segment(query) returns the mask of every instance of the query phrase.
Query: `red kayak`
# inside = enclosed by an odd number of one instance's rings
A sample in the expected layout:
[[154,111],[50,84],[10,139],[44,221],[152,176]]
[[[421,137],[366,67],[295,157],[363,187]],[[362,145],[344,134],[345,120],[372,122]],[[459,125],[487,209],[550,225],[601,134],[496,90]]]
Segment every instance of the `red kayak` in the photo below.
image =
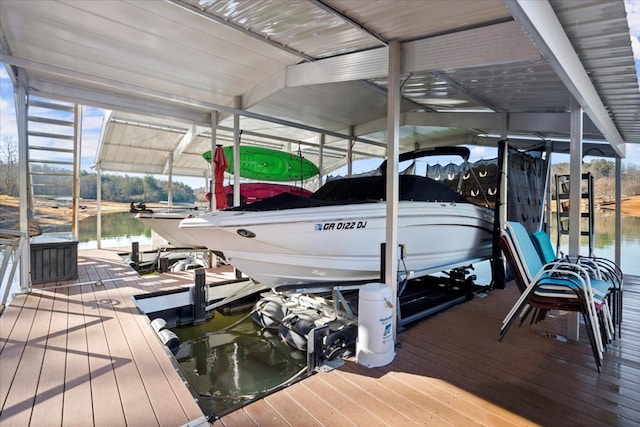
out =
[[[241,205],[254,203],[262,200],[276,196],[283,193],[289,193],[305,197],[309,197],[313,192],[297,186],[260,182],[256,182],[254,183],[241,183],[240,186]],[[222,188],[226,196],[226,206],[217,208],[220,209],[227,208],[233,206],[233,185],[229,185]],[[207,198],[209,200],[209,194]]]

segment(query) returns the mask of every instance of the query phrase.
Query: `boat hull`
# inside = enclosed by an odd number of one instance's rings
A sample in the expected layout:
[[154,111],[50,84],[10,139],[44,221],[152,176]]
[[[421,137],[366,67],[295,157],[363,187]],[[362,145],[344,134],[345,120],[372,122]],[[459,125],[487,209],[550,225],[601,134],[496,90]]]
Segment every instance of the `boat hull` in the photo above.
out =
[[155,232],[165,240],[172,246],[189,248],[194,247],[206,247],[196,239],[180,230],[180,222],[190,215],[194,215],[194,211],[190,210],[184,211],[168,212],[154,212],[148,213],[142,212],[136,215],[136,218],[143,222],[149,228]]
[[[161,212],[145,211],[141,211],[136,217],[170,244],[175,247],[212,247],[203,245],[200,241],[186,234],[179,227],[180,222],[187,217],[201,214],[203,211],[191,209],[179,209],[177,210]],[[273,197],[280,194],[289,193],[303,197],[309,197],[312,193],[304,188],[290,185],[257,182],[253,183],[244,183],[240,184],[241,204],[249,204]],[[233,185],[223,187],[225,196],[233,198]]]
[[[180,224],[180,228],[202,244],[222,251],[229,262],[256,281],[273,286],[327,282],[342,282],[376,280],[380,279],[381,257],[381,244],[386,240],[386,203],[381,202],[349,205],[328,206],[311,209],[292,209],[276,211],[220,211],[185,220]],[[493,217],[491,210],[470,204],[457,203],[400,201],[398,207],[398,244],[403,247],[399,271],[405,270],[415,276],[430,274],[489,258],[491,254]]]

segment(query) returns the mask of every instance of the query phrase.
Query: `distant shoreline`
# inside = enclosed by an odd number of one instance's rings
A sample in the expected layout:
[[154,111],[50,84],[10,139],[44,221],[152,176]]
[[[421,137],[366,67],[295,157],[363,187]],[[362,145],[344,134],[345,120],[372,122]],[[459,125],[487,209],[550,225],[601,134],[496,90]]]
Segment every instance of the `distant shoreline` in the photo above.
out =
[[[636,216],[640,216],[640,194],[635,196],[627,197],[623,197],[621,205],[621,211],[623,215]],[[597,208],[611,211],[615,210],[616,206],[615,202],[610,201],[603,203],[597,205]]]
[[[53,200],[37,200],[35,209],[37,222],[42,225],[50,225],[61,224],[70,222],[72,211],[69,203]],[[0,228],[9,229],[13,229],[19,221],[19,202],[18,198],[4,195],[0,195]],[[623,198],[621,209],[623,215],[634,216],[640,216],[640,195]],[[128,212],[130,208],[130,203],[119,202],[101,201],[101,213],[124,212]],[[81,207],[78,213],[80,219],[97,215],[97,201],[82,199],[79,203]],[[609,211],[615,210],[615,203],[609,202],[595,205],[597,208]],[[159,203],[147,203],[146,206],[151,209],[166,209],[168,205]]]

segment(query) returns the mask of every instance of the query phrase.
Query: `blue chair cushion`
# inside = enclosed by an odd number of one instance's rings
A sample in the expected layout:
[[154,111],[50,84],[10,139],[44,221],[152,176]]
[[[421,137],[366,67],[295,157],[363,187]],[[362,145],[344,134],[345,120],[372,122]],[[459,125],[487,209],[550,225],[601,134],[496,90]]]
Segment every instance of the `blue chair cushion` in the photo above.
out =
[[518,222],[507,221],[507,225],[506,230],[510,237],[524,264],[523,266],[525,269],[528,276],[527,280],[532,280],[535,275],[541,270],[544,265],[538,253],[529,236],[529,234],[523,225]]
[[[574,297],[576,291],[582,289],[582,284],[578,279],[566,277],[562,278],[558,278],[546,275],[536,282],[536,287],[544,289],[547,293],[550,287],[555,288],[553,292],[569,294]],[[602,280],[592,278],[590,281],[591,287],[594,292],[593,299],[597,302],[601,302],[609,292],[610,286],[608,283]],[[559,286],[567,288],[565,290],[557,289]]]
[[530,234],[531,239],[542,260],[545,264],[552,262],[556,259],[556,255],[554,249],[552,245],[549,236],[545,232],[541,231],[537,231]]

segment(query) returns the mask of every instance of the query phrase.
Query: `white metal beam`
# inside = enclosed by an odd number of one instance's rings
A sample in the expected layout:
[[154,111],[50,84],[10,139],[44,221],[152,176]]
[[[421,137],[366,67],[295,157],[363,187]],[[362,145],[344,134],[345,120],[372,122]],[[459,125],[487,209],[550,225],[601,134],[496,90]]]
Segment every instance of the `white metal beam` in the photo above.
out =
[[[234,185],[233,194],[233,206],[239,206],[241,201],[240,192],[240,145],[241,141],[240,128],[240,117],[238,114],[234,114],[233,119],[234,138],[233,153],[233,171],[234,183],[239,185]],[[242,96],[234,96],[234,106],[239,110],[242,106]]]
[[[582,185],[582,160],[583,154],[582,139],[583,111],[577,99],[571,97],[571,131],[570,154],[570,173],[569,180],[570,184],[569,197],[569,204],[570,208],[569,217],[569,237],[568,254],[572,257],[577,257],[580,253],[581,219]],[[579,339],[579,321],[577,313],[577,311],[568,316],[567,334],[567,338],[576,341]]]
[[72,223],[71,232],[77,236],[79,235],[79,210],[80,188],[80,175],[82,151],[81,149],[83,140],[82,123],[83,112],[82,106],[76,104],[74,107],[74,142],[73,165],[72,207]]
[[[386,198],[386,223],[385,256],[385,282],[391,289],[391,295],[395,298],[398,294],[398,211],[399,177],[397,172],[399,167],[399,125],[401,92],[399,71],[402,63],[400,42],[391,42],[388,47],[389,65],[388,73],[389,77],[389,83],[387,113],[388,132],[387,151]],[[392,322],[395,342],[398,322],[397,316],[398,310],[394,309]],[[396,304],[398,300],[394,299]]]
[[93,107],[161,118],[167,118],[192,123],[203,126],[208,122],[208,112],[199,111],[156,100],[150,101],[149,99],[134,95],[134,91],[127,94],[112,93],[110,89],[100,90],[93,88],[83,87],[79,84],[67,85],[57,81],[38,78],[29,78],[30,93],[47,98],[71,102]]
[[[408,112],[401,115],[401,125],[426,126],[479,129],[490,131],[501,131],[502,122],[501,113],[481,112],[440,112],[436,113],[428,112]],[[570,134],[570,113],[509,113],[509,127],[508,132],[541,133],[548,134]],[[599,129],[587,118],[584,124],[584,133],[589,134],[599,134]]]
[[[245,109],[249,109],[255,105],[286,87],[286,69],[285,69],[261,83],[255,86],[243,95],[243,102]],[[219,120],[221,121],[233,115],[229,113],[225,113],[220,116]]]
[[616,157],[615,162],[615,205],[614,218],[615,228],[614,235],[615,245],[614,249],[615,251],[614,260],[617,265],[621,265],[622,260],[621,257],[621,251],[622,233],[621,229],[622,213],[621,209],[622,199],[622,162],[620,157]]
[[167,162],[165,166],[164,175],[168,175],[168,205],[170,209],[173,205],[173,162],[174,164],[173,151],[169,155]]
[[197,138],[196,127],[195,125],[191,125],[186,134],[182,137],[180,141],[176,147],[173,151],[173,159],[175,163],[178,160],[182,154]]
[[[400,73],[405,73],[459,69],[489,65],[504,64],[540,60],[541,55],[517,23],[511,21],[425,39],[402,43],[402,63]],[[286,86],[291,87],[384,77],[388,75],[388,57],[387,48],[379,48],[301,64],[287,67]]]
[[[125,164],[120,162],[116,162],[100,161],[100,168],[104,171],[111,172],[115,172],[134,173],[141,174],[164,175],[164,165],[159,165]],[[192,176],[193,174],[185,175],[187,176]]]
[[607,110],[595,88],[553,9],[548,1],[512,0],[503,0],[512,15],[522,26],[539,48],[559,77],[587,114],[612,146],[619,156],[625,157],[625,142],[611,119]]
[[[26,78],[26,72],[23,70],[18,70],[17,80],[18,84],[14,89],[15,96],[14,96],[18,134],[19,175],[20,191],[19,198],[20,204],[19,208],[20,230],[26,237],[20,260],[20,276],[21,292],[27,292],[31,287],[31,278],[30,273],[31,269],[30,254],[30,228],[28,211],[30,198],[29,173],[28,165],[29,161],[28,132],[27,124],[28,120],[28,98]],[[7,286],[11,286],[10,282]]]

